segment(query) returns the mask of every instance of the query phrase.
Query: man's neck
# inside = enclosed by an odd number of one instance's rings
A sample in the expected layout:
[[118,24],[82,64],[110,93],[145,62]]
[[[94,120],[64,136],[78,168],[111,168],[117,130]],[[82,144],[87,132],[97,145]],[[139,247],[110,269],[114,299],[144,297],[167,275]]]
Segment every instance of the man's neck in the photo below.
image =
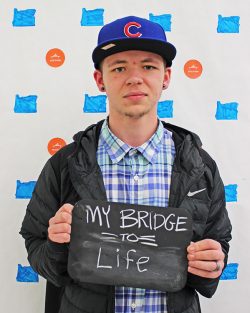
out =
[[148,119],[147,116],[136,119],[126,117],[118,122],[115,118],[109,117],[109,127],[112,132],[120,139],[124,142],[133,147],[136,147],[140,146],[150,139],[157,129],[158,125],[158,119],[156,116],[153,120],[152,118]]

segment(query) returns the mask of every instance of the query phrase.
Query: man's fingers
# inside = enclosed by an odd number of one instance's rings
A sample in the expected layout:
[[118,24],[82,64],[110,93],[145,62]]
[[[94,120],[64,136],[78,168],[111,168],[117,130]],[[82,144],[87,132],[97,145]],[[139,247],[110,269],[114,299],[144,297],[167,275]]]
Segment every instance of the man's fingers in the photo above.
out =
[[189,261],[188,264],[188,266],[196,269],[211,272],[218,272],[222,270],[224,266],[224,262],[220,261]]
[[66,243],[70,241],[71,227],[71,225],[66,223],[60,223],[58,224],[52,224],[48,229],[48,236],[50,240],[59,243]]
[[70,240],[71,229],[72,217],[72,213],[73,205],[69,204],[64,204],[56,213],[54,217],[53,217],[49,220],[48,235],[49,239],[52,241],[59,243],[68,243]]
[[191,253],[194,252],[206,250],[214,250],[221,249],[221,247],[220,243],[212,239],[205,239],[200,241],[194,242],[193,242],[188,246],[187,251]]
[[72,216],[71,214],[67,212],[61,211],[62,212],[57,212],[55,216],[49,220],[49,224],[50,226],[54,224],[66,223],[71,224],[72,222]]
[[66,223],[71,224],[72,222],[72,214],[73,206],[70,204],[64,204],[57,212],[54,217],[49,220],[49,225],[60,223]]
[[212,261],[215,260],[224,260],[224,253],[220,250],[208,250],[204,251],[200,251],[191,253],[188,253],[187,257],[189,261],[196,260]]
[[217,271],[208,271],[202,270],[189,266],[188,268],[188,272],[201,277],[208,278],[216,278],[220,276],[222,271],[223,270]]
[[187,253],[188,260],[192,261],[197,260],[211,261],[216,260],[224,260],[224,254],[222,250],[221,245],[220,243],[214,240],[210,239],[206,239],[193,243],[190,244],[187,249],[188,255]]
[[58,211],[59,212],[66,212],[70,214],[71,214],[73,209],[73,205],[72,205],[68,203],[67,203],[63,205],[62,205]]
[[214,240],[210,239],[206,239],[193,243],[193,242],[189,245],[187,249],[188,267],[188,272],[189,272],[195,275],[207,278],[216,278],[220,276],[224,266],[224,254],[221,247],[220,243]]
[[71,234],[71,225],[70,225],[66,223],[62,223],[58,224],[54,224],[50,226],[49,225],[48,232],[51,234],[57,234],[64,233]]
[[220,276],[224,267],[224,262],[222,261],[189,261],[188,264],[188,272],[193,274],[199,276],[207,278],[216,278]]

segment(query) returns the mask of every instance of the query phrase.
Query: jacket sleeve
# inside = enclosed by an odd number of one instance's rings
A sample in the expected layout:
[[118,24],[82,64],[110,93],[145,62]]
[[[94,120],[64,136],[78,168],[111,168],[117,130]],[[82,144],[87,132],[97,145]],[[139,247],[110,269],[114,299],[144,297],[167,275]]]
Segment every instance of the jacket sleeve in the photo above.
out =
[[[217,167],[214,161],[212,159],[214,171],[212,170],[211,184],[212,188],[211,193],[211,204],[207,221],[205,228],[203,239],[209,238],[217,241],[221,244],[225,257],[224,264],[224,268],[226,267],[227,263],[229,247],[229,242],[231,239],[231,232],[232,228],[231,225],[226,208],[225,199],[225,195],[224,186],[222,181]],[[220,277],[213,279],[204,278],[188,273],[187,285],[197,290],[201,294],[206,297],[212,297],[216,290],[219,282]]]
[[67,268],[68,248],[67,244],[58,244],[53,242],[48,239],[48,229],[49,219],[54,216],[60,205],[60,184],[49,159],[41,173],[36,184],[32,197],[27,207],[26,213],[22,224],[20,233],[25,240],[25,244],[28,254],[28,259],[31,266],[36,272],[52,283],[57,286],[63,286],[69,283],[70,279],[67,272]]

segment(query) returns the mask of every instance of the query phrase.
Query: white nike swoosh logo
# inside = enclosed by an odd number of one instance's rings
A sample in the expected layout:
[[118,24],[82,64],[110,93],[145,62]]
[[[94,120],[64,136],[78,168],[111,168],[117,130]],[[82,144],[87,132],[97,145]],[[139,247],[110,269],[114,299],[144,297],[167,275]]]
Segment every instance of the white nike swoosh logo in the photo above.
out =
[[190,197],[203,191],[207,189],[205,188],[203,189],[202,189],[195,191],[192,192],[190,190],[187,195],[188,196]]

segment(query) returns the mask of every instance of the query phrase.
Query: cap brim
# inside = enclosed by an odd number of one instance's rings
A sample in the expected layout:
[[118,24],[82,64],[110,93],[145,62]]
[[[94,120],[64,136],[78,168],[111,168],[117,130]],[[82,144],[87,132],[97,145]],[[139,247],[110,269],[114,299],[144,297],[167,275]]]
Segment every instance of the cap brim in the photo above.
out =
[[166,61],[168,66],[172,66],[172,61],[176,55],[176,49],[171,43],[165,42],[159,40],[145,39],[133,39],[129,38],[127,39],[119,40],[115,40],[108,42],[103,43],[103,44],[96,47],[93,52],[92,57],[96,70],[104,58],[117,53],[130,50],[136,50],[147,51],[155,53],[161,55]]

